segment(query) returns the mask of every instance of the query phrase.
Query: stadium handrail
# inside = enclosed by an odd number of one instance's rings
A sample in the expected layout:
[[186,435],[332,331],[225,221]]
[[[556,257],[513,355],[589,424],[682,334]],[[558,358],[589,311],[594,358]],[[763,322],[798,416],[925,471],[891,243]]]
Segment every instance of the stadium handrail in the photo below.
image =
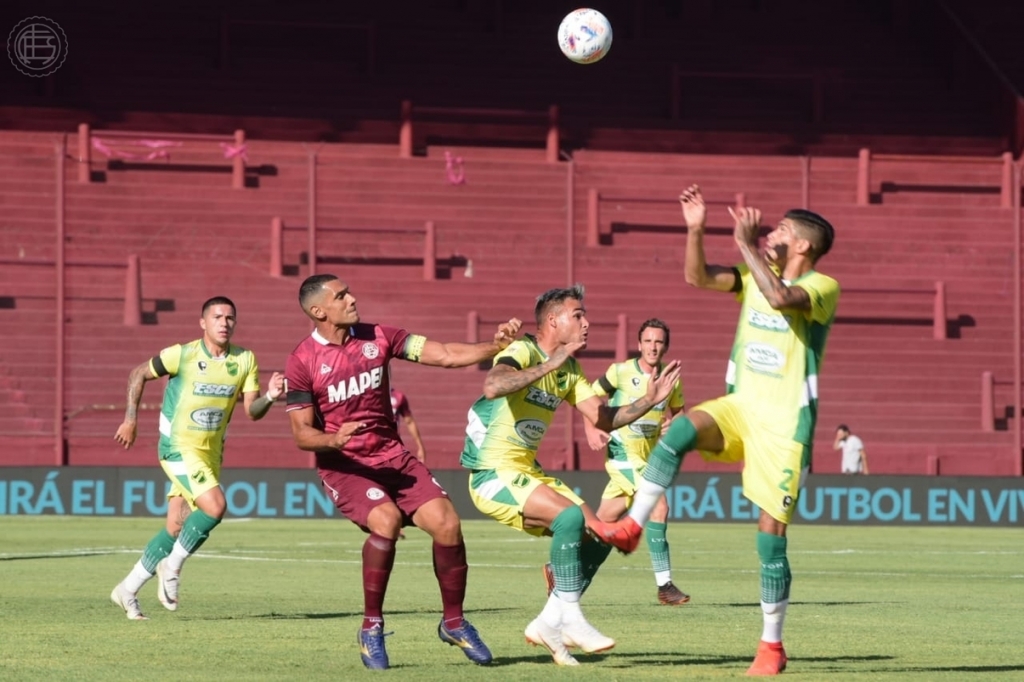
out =
[[271,277],[283,277],[283,235],[286,230],[308,232],[308,247],[307,254],[309,275],[315,274],[318,255],[316,234],[323,232],[333,232],[367,234],[420,234],[424,235],[423,256],[423,281],[433,281],[437,279],[436,230],[434,221],[427,221],[421,226],[397,226],[384,228],[370,227],[365,228],[353,227],[341,227],[309,225],[305,226],[285,225],[280,217],[271,218],[270,244],[270,262],[269,273]]
[[[590,188],[588,192],[587,205],[587,221],[586,244],[590,247],[599,247],[601,242],[600,223],[600,202],[664,204],[675,204],[679,203],[679,198],[614,195],[602,194],[598,188]],[[746,206],[746,197],[744,192],[737,192],[731,201],[723,199],[705,199],[707,204],[726,204],[741,207]]]
[[[64,263],[65,267],[122,268],[126,269],[124,289],[123,324],[128,327],[136,327],[141,325],[141,289],[140,260],[138,255],[132,254],[127,257],[126,261],[120,261],[93,259],[66,259]],[[0,265],[16,265],[57,266],[56,259],[48,258],[0,258]]]
[[918,295],[927,295],[933,297],[932,304],[933,340],[944,340],[948,338],[947,312],[945,281],[936,281],[933,288],[881,288],[859,287],[843,288],[841,292],[845,295],[851,294],[856,295],[888,295],[895,294]]
[[[145,161],[169,158],[168,149],[180,147],[189,142],[205,143],[210,142],[219,144],[225,159],[230,161],[232,169],[232,189],[244,189],[246,161],[247,162],[245,130],[239,129],[232,134],[206,134],[120,130],[93,130],[87,122],[78,125],[78,168],[77,179],[79,183],[91,183],[92,150],[96,149],[109,158],[115,156],[135,161]],[[122,146],[126,143],[133,144],[140,153],[114,149],[110,145]]]
[[900,154],[872,154],[869,148],[861,148],[858,155],[858,164],[856,198],[856,206],[867,206],[870,202],[871,166],[874,161],[897,162],[923,162],[953,164],[971,164],[990,165],[1001,164],[1000,197],[1000,208],[1008,208],[1012,207],[1013,181],[1013,154],[1006,151],[998,157]]
[[547,121],[547,130],[545,144],[545,158],[548,163],[557,163],[559,159],[559,106],[550,105],[546,111],[492,108],[461,107],[413,105],[410,100],[404,100],[401,105],[401,123],[399,135],[399,154],[401,158],[411,158],[413,154],[413,113],[429,116],[439,116],[457,119],[480,118]]

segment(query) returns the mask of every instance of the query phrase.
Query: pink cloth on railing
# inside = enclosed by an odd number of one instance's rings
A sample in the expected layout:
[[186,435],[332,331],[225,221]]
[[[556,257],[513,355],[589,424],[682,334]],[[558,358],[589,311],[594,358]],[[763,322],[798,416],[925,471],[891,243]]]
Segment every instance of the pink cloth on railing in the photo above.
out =
[[458,185],[466,183],[462,157],[453,156],[451,152],[445,151],[446,172],[446,176],[449,183],[453,185]]
[[234,144],[221,142],[220,146],[224,151],[224,159],[233,159],[239,156],[244,162],[248,162],[247,151],[247,145],[244,143],[236,145]]
[[159,158],[169,158],[168,148],[182,146],[183,143],[164,140],[153,140],[145,139],[128,142],[128,144],[145,147],[151,150],[147,153],[138,154],[119,149],[113,149],[103,139],[93,136],[92,141],[93,148],[108,157],[115,157],[133,160],[151,160]]

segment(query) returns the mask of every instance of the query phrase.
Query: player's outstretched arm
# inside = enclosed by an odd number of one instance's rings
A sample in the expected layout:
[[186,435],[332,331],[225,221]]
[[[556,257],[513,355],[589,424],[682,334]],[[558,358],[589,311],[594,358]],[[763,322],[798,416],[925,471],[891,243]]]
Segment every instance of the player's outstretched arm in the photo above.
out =
[[484,398],[493,399],[511,394],[524,388],[562,365],[570,357],[584,346],[585,342],[575,342],[560,346],[541,364],[523,368],[500,362],[494,365],[488,373],[484,383],[483,392]]
[[736,283],[736,271],[731,267],[707,264],[704,247],[704,237],[706,225],[706,206],[699,186],[695,184],[685,189],[679,197],[685,222],[687,226],[687,242],[685,254],[684,269],[685,282],[695,287],[728,292],[734,290]]
[[651,410],[656,404],[668,398],[680,376],[681,366],[679,361],[673,361],[666,364],[657,376],[653,377],[648,383],[647,393],[641,398],[627,405],[617,406],[610,406],[602,403],[598,397],[594,396],[577,404],[577,409],[598,428],[609,432],[635,421]]
[[760,227],[761,212],[754,208],[737,207],[728,209],[735,221],[734,238],[757,286],[773,309],[778,310],[784,309],[811,310],[810,294],[800,286],[787,286],[773,270],[758,249],[758,234]]
[[364,422],[346,422],[336,433],[327,433],[314,424],[314,410],[311,406],[299,409],[294,409],[288,412],[294,440],[298,448],[305,451],[322,452],[330,452],[339,450],[359,431],[364,427]]
[[143,393],[145,383],[158,377],[153,372],[148,361],[137,366],[130,372],[126,400],[126,409],[123,422],[116,431],[114,439],[128,449],[133,445],[137,436],[137,413]]
[[449,368],[464,367],[479,363],[494,357],[498,353],[514,341],[522,324],[518,318],[512,318],[507,322],[500,325],[492,341],[474,344],[454,342],[444,343],[426,340],[418,360],[422,364]]

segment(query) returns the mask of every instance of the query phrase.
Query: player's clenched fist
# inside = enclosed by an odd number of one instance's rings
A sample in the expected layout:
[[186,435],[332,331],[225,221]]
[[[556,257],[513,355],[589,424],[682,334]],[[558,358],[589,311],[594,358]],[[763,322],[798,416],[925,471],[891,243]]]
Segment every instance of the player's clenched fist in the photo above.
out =
[[514,341],[521,327],[522,323],[518,318],[511,318],[507,323],[500,324],[494,338],[495,343],[503,350]]

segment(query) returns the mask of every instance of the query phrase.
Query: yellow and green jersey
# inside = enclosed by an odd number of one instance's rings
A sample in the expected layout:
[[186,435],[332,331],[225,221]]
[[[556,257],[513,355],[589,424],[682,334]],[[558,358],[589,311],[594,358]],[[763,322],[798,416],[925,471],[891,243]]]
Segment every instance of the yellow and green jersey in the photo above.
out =
[[[471,407],[468,417],[467,436],[460,463],[465,469],[482,470],[512,467],[521,468],[532,468],[536,461],[537,449],[552,420],[556,409],[564,400],[573,405],[595,396],[576,358],[569,358],[561,366],[518,391],[492,400],[481,397]],[[534,337],[526,336],[512,343],[495,357],[494,364],[507,364],[519,370],[541,364],[549,358],[538,346]]]
[[222,458],[225,433],[234,408],[241,394],[259,390],[258,366],[254,355],[251,351],[231,345],[225,357],[212,357],[200,339],[186,344],[177,344],[164,349],[150,361],[150,368],[155,376],[169,376],[161,407],[159,453],[161,460],[186,451],[218,461]]
[[754,412],[761,428],[806,445],[811,445],[817,415],[818,379],[828,334],[836,312],[840,291],[837,281],[812,270],[786,285],[800,287],[809,293],[811,308],[806,311],[773,309],[760,291],[747,267],[739,265],[742,288],[737,297],[742,306],[726,377],[727,391],[738,395]]
[[[681,381],[677,381],[669,397],[657,404],[639,419],[612,432],[608,447],[608,458],[623,461],[631,458],[640,462],[646,462],[649,454],[659,438],[662,424],[666,417],[678,412],[684,405]],[[630,404],[645,396],[650,376],[643,371],[637,358],[624,362],[612,364],[604,376],[594,383],[592,388],[597,395],[606,395],[610,406],[622,406]]]

